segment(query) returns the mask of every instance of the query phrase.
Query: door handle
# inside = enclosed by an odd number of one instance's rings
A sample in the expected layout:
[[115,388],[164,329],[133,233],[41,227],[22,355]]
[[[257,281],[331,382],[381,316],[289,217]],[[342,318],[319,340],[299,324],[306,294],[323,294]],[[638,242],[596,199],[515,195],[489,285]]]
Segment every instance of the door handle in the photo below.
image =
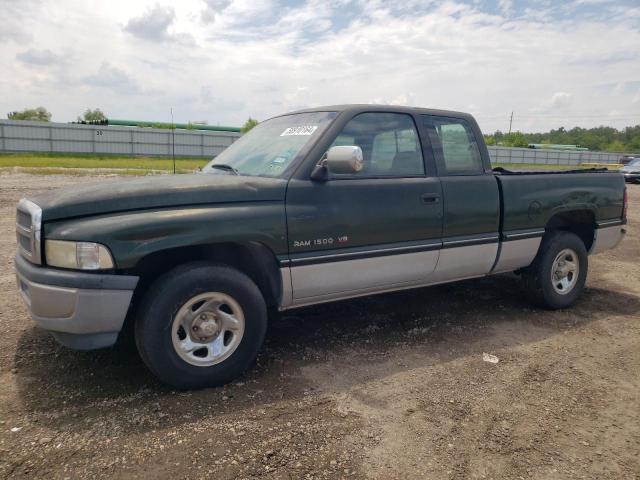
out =
[[440,199],[440,195],[435,193],[426,193],[421,196],[421,199],[423,203],[427,204],[431,204],[438,203]]

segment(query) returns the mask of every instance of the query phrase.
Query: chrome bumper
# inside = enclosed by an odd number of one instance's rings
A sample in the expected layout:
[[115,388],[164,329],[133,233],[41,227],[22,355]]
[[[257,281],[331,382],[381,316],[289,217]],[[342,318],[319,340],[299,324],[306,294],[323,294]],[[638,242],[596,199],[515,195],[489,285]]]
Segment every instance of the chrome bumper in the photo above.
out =
[[139,277],[116,275],[92,274],[43,268],[31,264],[18,254],[15,259],[15,266],[18,289],[33,319],[38,326],[49,331],[59,343],[71,348],[86,350],[110,346],[115,343],[127,313],[133,293]]
[[617,225],[613,226],[601,226],[595,230],[595,238],[591,249],[589,253],[592,254],[596,254],[616,247],[622,240],[626,232],[622,225]]

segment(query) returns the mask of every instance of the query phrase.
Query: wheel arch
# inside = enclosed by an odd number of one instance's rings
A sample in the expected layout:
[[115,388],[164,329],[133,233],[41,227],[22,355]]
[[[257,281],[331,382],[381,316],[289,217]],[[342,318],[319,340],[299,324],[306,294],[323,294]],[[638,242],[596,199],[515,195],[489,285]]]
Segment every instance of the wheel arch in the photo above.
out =
[[258,242],[245,242],[239,243],[226,242],[220,243],[179,247],[157,251],[142,257],[130,271],[140,277],[140,282],[134,296],[134,300],[141,298],[149,287],[157,278],[176,267],[190,262],[203,261],[226,265],[244,273],[258,286],[268,306],[277,307],[281,301],[282,293],[282,282],[280,270],[276,254],[267,246]]
[[545,232],[549,232],[559,230],[567,231],[573,233],[579,237],[583,242],[587,251],[590,251],[594,241],[596,225],[595,216],[593,210],[585,208],[583,209],[577,209],[561,211],[556,213],[549,218],[545,226]]

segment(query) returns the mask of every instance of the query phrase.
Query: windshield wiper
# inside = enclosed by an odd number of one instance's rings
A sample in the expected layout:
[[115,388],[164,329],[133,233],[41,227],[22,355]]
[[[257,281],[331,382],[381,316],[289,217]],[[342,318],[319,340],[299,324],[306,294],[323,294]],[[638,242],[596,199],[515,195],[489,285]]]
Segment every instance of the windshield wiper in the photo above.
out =
[[224,164],[213,164],[209,166],[211,167],[209,168],[215,168],[223,170],[232,172],[236,175],[240,175],[239,171],[230,165]]

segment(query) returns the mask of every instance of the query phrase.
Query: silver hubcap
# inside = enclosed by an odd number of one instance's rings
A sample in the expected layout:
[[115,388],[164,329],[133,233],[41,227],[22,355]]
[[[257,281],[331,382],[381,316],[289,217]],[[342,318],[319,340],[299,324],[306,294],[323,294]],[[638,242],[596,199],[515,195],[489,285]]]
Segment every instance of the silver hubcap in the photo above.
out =
[[557,255],[553,263],[551,271],[551,279],[554,290],[559,294],[563,295],[569,293],[576,285],[579,274],[579,263],[577,254],[571,249],[564,249]]
[[242,308],[231,296],[220,292],[207,292],[196,296],[187,301],[177,313],[173,320],[171,333],[173,346],[180,358],[193,365],[205,367],[217,364],[225,360],[233,353],[240,343],[244,334],[245,320]]

